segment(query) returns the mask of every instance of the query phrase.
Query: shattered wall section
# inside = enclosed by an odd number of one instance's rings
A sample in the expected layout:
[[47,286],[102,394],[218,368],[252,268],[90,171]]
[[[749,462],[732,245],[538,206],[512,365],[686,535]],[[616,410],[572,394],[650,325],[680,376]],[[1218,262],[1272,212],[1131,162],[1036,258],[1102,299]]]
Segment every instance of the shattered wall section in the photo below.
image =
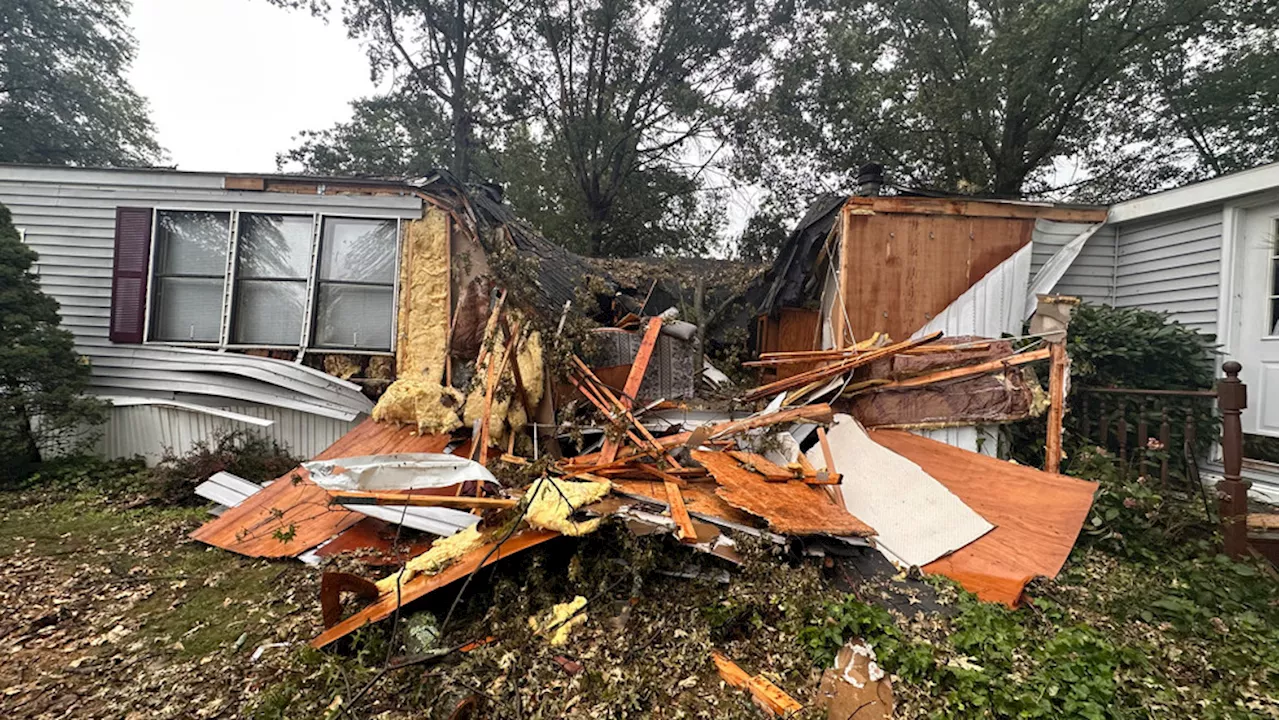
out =
[[422,219],[407,222],[401,260],[397,337],[397,378],[375,406],[372,415],[375,420],[416,424],[421,432],[447,433],[461,426],[457,411],[462,401],[460,394],[441,385],[446,361],[449,324],[450,260],[448,216],[438,208],[428,207]]

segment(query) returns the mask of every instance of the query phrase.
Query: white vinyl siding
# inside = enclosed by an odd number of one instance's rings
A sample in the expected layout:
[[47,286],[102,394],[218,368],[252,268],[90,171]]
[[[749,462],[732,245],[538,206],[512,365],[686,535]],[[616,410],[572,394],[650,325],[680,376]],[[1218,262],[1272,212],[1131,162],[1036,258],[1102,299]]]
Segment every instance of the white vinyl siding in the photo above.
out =
[[1222,205],[1214,205],[1120,225],[1117,229],[1114,304],[1118,307],[1135,307],[1166,312],[1176,321],[1207,334],[1214,334],[1217,328],[1222,240]]
[[1115,267],[1116,233],[1113,227],[1104,226],[1086,241],[1080,253],[1055,286],[1054,293],[1079,297],[1085,302],[1098,303],[1111,303],[1113,298]]
[[[166,398],[218,407],[262,406],[262,412],[288,411],[313,416],[316,423],[333,421],[344,427],[373,406],[358,386],[296,363],[246,355],[156,344],[136,345],[113,343],[108,340],[116,207],[137,207],[194,211],[396,219],[415,219],[421,216],[422,200],[408,192],[398,195],[321,194],[224,190],[224,175],[155,170],[106,170],[11,165],[0,165],[0,202],[11,210],[15,225],[24,229],[24,241],[40,255],[33,269],[44,291],[59,301],[62,324],[74,334],[77,350],[88,358],[92,368],[91,386],[98,395]],[[278,421],[265,433],[299,451],[313,446],[331,435],[336,425],[307,440],[295,437],[298,424]]]

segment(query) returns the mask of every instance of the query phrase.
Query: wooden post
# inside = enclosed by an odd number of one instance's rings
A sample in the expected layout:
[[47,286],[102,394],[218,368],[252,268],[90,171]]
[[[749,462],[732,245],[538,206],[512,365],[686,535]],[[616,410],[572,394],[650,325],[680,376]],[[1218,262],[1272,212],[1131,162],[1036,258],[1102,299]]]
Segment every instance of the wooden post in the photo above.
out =
[[1219,381],[1217,389],[1219,406],[1222,416],[1222,446],[1224,473],[1223,480],[1217,484],[1220,503],[1220,519],[1223,525],[1224,549],[1228,556],[1237,559],[1244,557],[1248,551],[1246,519],[1247,515],[1247,495],[1250,482],[1241,479],[1241,470],[1243,455],[1243,436],[1241,422],[1241,411],[1247,407],[1247,387],[1237,378],[1242,367],[1237,361],[1228,361],[1223,366],[1226,377]]
[[1063,420],[1065,409],[1066,376],[1068,367],[1068,359],[1064,341],[1049,343],[1050,357],[1050,373],[1049,388],[1050,402],[1047,426],[1047,435],[1045,465],[1045,472],[1058,474],[1062,455]]
[[1099,405],[1098,432],[1099,445],[1104,449],[1108,449],[1109,441],[1109,419],[1107,415],[1108,405],[1105,395],[1101,395]]
[[1144,395],[1139,402],[1139,410],[1137,426],[1137,441],[1135,449],[1135,457],[1139,460],[1138,471],[1141,476],[1148,477],[1149,461],[1148,445],[1149,437],[1147,418],[1149,399]]
[[1169,462],[1169,458],[1171,438],[1171,432],[1168,407],[1162,405],[1161,412],[1161,421],[1159,433],[1159,438],[1162,448],[1162,452],[1160,464],[1160,469],[1161,485],[1163,490],[1168,490]]
[[1127,407],[1126,397],[1121,396],[1118,401],[1118,406],[1119,414],[1117,424],[1118,448],[1118,457],[1122,463],[1127,462],[1127,439],[1128,428],[1126,415]]

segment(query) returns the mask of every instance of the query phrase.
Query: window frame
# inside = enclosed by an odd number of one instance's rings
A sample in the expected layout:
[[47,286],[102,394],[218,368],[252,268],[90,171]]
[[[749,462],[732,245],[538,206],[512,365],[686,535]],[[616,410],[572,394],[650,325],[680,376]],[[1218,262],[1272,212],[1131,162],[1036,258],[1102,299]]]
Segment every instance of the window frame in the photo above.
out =
[[[235,211],[225,209],[191,208],[181,207],[167,208],[152,208],[151,232],[147,262],[147,288],[145,300],[143,338],[143,343],[206,349],[223,347],[225,324],[221,314],[219,318],[219,340],[212,342],[178,341],[154,339],[152,326],[153,308],[159,288],[157,272],[158,268],[157,255],[158,218],[160,213],[228,213],[228,255],[229,244],[233,241],[237,219]],[[224,268],[221,312],[225,315],[226,307],[226,295],[229,282]]]
[[[265,350],[292,351],[296,353],[296,362],[301,362],[307,353],[327,353],[394,357],[397,350],[401,255],[404,239],[404,217],[394,216],[299,211],[213,207],[166,206],[153,208],[147,274],[149,285],[144,311],[143,344],[147,345],[225,350]],[[320,285],[319,273],[320,253],[324,223],[327,218],[395,223],[393,251],[393,274],[391,288],[390,347],[386,350],[317,345],[313,343]],[[241,214],[307,217],[311,218],[310,260],[306,282],[306,300],[299,343],[285,345],[233,343],[230,339],[236,313],[236,291],[238,287],[239,229]],[[157,339],[153,335],[152,322],[156,297],[158,217],[160,213],[226,213],[230,214],[219,321],[219,339],[215,342],[176,341]],[[385,285],[369,283],[380,287]]]
[[1280,280],[1278,276],[1280,272],[1280,216],[1271,216],[1270,221],[1270,235],[1265,239],[1268,245],[1266,275],[1266,293],[1265,297],[1267,305],[1263,315],[1266,326],[1263,328],[1262,339],[1274,339],[1280,336]]
[[304,351],[317,352],[339,352],[347,354],[378,355],[394,355],[398,333],[400,266],[403,224],[398,217],[396,222],[391,291],[390,351],[362,349],[344,349],[312,343],[318,318],[317,308],[320,290],[324,284],[352,286],[385,287],[382,283],[331,280],[325,281],[320,278],[321,248],[325,220],[330,218],[338,220],[361,220],[384,221],[388,218],[371,218],[346,215],[317,216],[312,248],[312,262],[307,309],[304,318],[304,330],[307,346]]

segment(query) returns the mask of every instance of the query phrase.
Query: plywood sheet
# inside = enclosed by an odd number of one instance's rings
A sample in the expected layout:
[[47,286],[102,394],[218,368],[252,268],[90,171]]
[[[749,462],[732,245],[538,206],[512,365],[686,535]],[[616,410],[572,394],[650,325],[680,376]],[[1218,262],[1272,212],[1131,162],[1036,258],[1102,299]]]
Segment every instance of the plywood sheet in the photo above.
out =
[[957,552],[924,566],[924,571],[949,576],[982,599],[1014,606],[1020,601],[1024,585],[1035,576],[1055,577],[1066,560],[1089,513],[1098,484],[1070,477],[1050,474],[961,449],[899,430],[870,430],[869,434],[875,442],[914,462],[997,528]]
[[784,534],[797,535],[870,536],[875,534],[871,527],[839,507],[821,490],[799,481],[767,482],[763,476],[745,469],[739,462],[727,453],[700,451],[692,451],[693,458],[705,467],[718,483],[716,494],[729,504],[764,519],[772,530]]
[[1030,242],[1034,219],[915,214],[879,213],[871,215],[846,215],[842,235],[842,274],[846,309],[854,338],[862,339],[880,330],[896,340],[908,338],[1014,253]]
[[[732,523],[749,527],[756,527],[758,523],[756,518],[730,505],[716,494],[714,484],[709,483],[688,483],[680,489],[682,498],[689,513],[716,518]],[[660,481],[644,480],[613,479],[611,482],[615,489],[625,494],[643,497],[661,505],[667,505],[667,499],[664,483]]]
[[[298,467],[192,533],[190,538],[251,557],[292,557],[318,545],[359,522],[365,515],[329,504],[329,494],[311,481],[305,468]],[[442,452],[449,440],[448,435],[416,435],[411,427],[378,423],[368,418],[314,458],[320,460],[363,455],[417,452]]]

